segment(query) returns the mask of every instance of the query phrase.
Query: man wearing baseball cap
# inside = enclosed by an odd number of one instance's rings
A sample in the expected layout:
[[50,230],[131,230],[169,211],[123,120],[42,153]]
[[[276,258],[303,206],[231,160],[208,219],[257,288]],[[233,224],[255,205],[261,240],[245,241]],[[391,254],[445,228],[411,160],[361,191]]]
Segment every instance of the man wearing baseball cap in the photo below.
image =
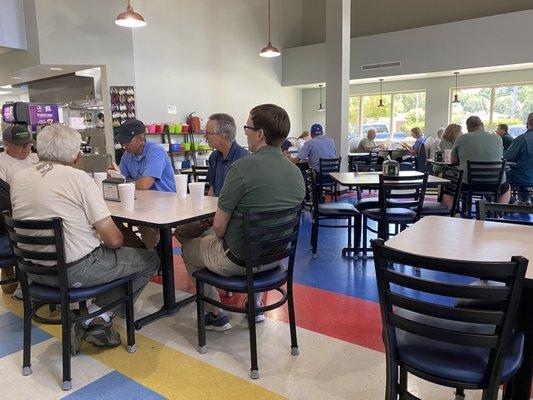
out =
[[322,126],[319,124],[313,124],[311,127],[311,135],[312,139],[306,142],[300,150],[297,156],[290,159],[295,163],[305,160],[308,160],[310,167],[318,172],[319,168],[319,159],[329,159],[336,158],[336,152],[334,140],[325,135]]
[[[147,141],[145,137],[145,124],[137,119],[130,119],[121,125],[115,138],[116,141],[121,144],[125,151],[121,159],[119,167],[121,174],[128,180],[133,180],[137,190],[152,190],[168,192],[175,192],[174,171],[169,156],[160,144]],[[157,229],[139,226],[139,230],[141,234],[142,240],[146,248],[153,249],[159,241],[159,233]],[[129,229],[127,232],[123,230],[124,238],[128,245],[136,247],[142,246],[137,237]]]
[[[0,182],[1,187],[0,200],[0,211],[10,210],[9,191],[9,186],[14,176],[17,172],[39,162],[37,154],[30,151],[34,141],[31,134],[25,126],[15,125],[7,128],[3,131],[4,152],[0,153],[0,179],[4,182]],[[11,248],[4,227],[3,219],[0,228],[0,256],[8,256],[12,254]],[[22,298],[22,293],[20,287],[16,282],[12,284],[2,285],[2,291],[17,298]],[[0,280],[6,280],[14,277],[15,272],[14,268],[2,268],[1,273]]]
[[0,154],[0,178],[9,184],[10,184],[14,174],[20,170],[38,163],[38,159],[37,154],[30,151],[34,141],[31,134],[25,126],[15,125],[5,129],[3,133],[3,139],[5,151]]

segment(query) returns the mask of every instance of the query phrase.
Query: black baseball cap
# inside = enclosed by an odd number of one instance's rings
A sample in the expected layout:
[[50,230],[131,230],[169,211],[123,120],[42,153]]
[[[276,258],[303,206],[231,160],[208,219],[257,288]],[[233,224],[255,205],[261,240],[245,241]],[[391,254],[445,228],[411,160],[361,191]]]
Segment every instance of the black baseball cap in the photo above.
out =
[[119,127],[118,132],[115,137],[115,140],[122,145],[129,143],[135,136],[141,134],[145,134],[146,128],[143,122],[139,120],[135,119],[128,119]]
[[32,135],[28,130],[27,127],[22,126],[18,125],[14,125],[9,127],[4,130],[3,135],[3,141],[11,143],[17,146],[23,146],[34,142]]

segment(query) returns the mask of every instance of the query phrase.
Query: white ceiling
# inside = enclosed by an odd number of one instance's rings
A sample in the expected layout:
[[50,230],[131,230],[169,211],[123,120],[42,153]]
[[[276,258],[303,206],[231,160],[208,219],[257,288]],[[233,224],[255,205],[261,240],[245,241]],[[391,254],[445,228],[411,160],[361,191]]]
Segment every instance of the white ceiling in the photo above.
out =
[[[9,84],[13,85],[47,78],[55,76],[67,74],[94,67],[94,65],[38,65],[11,72],[5,76],[0,69],[0,86]],[[61,70],[53,70],[50,68],[61,68]],[[13,77],[18,77],[21,79],[16,79]]]

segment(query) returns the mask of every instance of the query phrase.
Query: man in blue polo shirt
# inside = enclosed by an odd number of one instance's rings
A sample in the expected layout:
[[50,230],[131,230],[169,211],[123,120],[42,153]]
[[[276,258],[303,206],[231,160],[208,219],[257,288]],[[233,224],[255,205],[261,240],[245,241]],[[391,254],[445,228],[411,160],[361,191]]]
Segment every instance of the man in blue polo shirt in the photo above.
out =
[[[119,167],[121,174],[128,180],[133,180],[137,190],[152,190],[168,192],[175,192],[174,171],[169,156],[160,144],[147,141],[145,137],[145,124],[137,119],[130,119],[121,125],[115,138],[122,146],[125,152],[121,159]],[[143,243],[147,249],[152,249],[159,243],[159,230],[143,226],[138,227],[141,237],[142,243],[132,231],[120,225],[124,235],[124,240],[129,247],[142,247]]]
[[209,156],[209,166],[207,178],[210,184],[208,195],[213,196],[219,196],[221,190],[224,184],[225,178],[232,164],[237,160],[250,155],[249,151],[240,146],[235,140],[236,130],[235,120],[229,114],[218,113],[210,116],[206,125],[206,138],[211,148],[216,150]]
[[290,159],[295,163],[299,163],[299,162],[307,159],[311,168],[317,171],[319,170],[319,159],[329,159],[336,158],[336,152],[334,140],[324,134],[321,124],[313,124],[311,128],[311,140],[306,142],[300,150],[297,156]]

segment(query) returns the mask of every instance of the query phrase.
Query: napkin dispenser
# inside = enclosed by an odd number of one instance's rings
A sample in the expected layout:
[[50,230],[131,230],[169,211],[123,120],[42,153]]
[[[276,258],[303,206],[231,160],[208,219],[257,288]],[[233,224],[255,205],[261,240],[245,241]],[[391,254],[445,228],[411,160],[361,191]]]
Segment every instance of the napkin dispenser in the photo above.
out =
[[437,151],[436,151],[434,155],[434,161],[437,162],[444,162],[445,160],[445,155],[444,151],[439,151],[441,150]]
[[118,187],[119,184],[126,183],[126,180],[123,178],[119,178],[115,177],[113,178],[108,178],[102,181],[102,186],[103,196],[105,200],[114,201],[120,201],[120,197]]

